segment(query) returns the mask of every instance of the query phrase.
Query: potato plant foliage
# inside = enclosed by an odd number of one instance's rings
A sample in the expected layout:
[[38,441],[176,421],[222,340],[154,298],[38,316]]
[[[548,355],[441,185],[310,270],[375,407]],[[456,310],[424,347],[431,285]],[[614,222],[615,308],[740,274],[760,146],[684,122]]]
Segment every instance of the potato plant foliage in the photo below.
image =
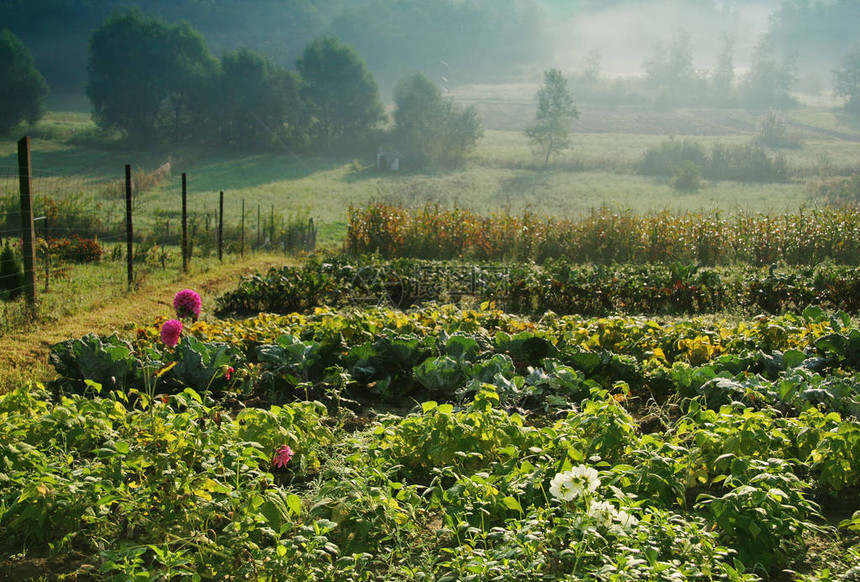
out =
[[[809,307],[800,314],[725,320],[543,314],[539,319],[509,314],[488,303],[474,309],[434,303],[402,311],[386,307],[318,308],[288,315],[261,314],[249,319],[200,321],[188,327],[175,349],[158,342],[159,321],[139,327],[133,338],[87,336],[55,345],[52,354],[59,376],[52,384],[23,387],[0,396],[0,570],[8,575],[29,552],[78,557],[73,570],[80,578],[103,580],[508,580],[664,580],[759,580],[796,566],[812,536],[854,546],[806,579],[834,579],[858,563],[856,539],[860,516],[829,526],[823,517],[825,503],[860,487],[860,327],[846,314]],[[275,452],[286,444],[294,454],[285,467],[274,463]]]

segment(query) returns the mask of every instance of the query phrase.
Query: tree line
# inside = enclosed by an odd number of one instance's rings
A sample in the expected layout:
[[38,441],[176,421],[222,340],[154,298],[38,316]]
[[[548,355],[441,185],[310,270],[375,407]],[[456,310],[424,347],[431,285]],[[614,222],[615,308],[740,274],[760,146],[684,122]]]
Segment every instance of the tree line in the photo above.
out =
[[[746,70],[739,74],[736,64],[736,38],[723,33],[715,66],[710,70],[696,68],[693,56],[693,44],[690,34],[684,29],[678,29],[669,42],[656,43],[652,53],[642,61],[643,76],[636,78],[611,78],[603,74],[601,52],[595,49],[586,56],[582,71],[572,78],[578,100],[607,106],[648,105],[663,108],[688,107],[706,107],[744,108],[760,112],[768,108],[788,108],[797,104],[794,93],[799,81],[797,60],[793,54],[777,50],[773,35],[763,35],[753,47]],[[845,110],[853,114],[860,113],[860,92],[857,85],[860,80],[860,43],[838,60],[829,62],[835,67],[829,69],[819,66],[824,73],[832,76],[833,95],[846,98]]]
[[551,52],[541,32],[545,16],[538,0],[381,0],[0,0],[0,23],[11,30],[29,46],[39,68],[53,87],[66,92],[79,91],[85,80],[87,40],[94,29],[112,12],[137,6],[145,13],[172,22],[186,20],[204,35],[218,55],[244,46],[265,55],[284,68],[291,68],[307,43],[323,35],[333,35],[360,52],[386,92],[394,87],[404,69],[421,70],[438,80],[442,74],[454,84],[477,79],[487,82],[517,71],[526,64],[545,60]]
[[[404,75],[395,88],[394,124],[388,127],[378,83],[357,50],[329,35],[309,41],[295,64],[295,71],[287,70],[261,54],[245,48],[227,52],[219,59],[211,52],[203,35],[187,22],[170,23],[136,9],[112,14],[90,35],[86,89],[97,125],[105,131],[118,132],[135,146],[186,141],[258,149],[277,147],[295,151],[364,152],[386,140],[421,164],[454,165],[461,163],[484,131],[474,107],[465,108],[443,96],[441,89],[420,72]],[[47,88],[26,48],[10,31],[3,31],[0,41],[0,57],[7,55],[17,81],[3,84],[7,102],[20,102],[21,108],[3,108],[9,120],[0,126],[0,133],[6,133],[22,120],[34,122],[40,117]]]

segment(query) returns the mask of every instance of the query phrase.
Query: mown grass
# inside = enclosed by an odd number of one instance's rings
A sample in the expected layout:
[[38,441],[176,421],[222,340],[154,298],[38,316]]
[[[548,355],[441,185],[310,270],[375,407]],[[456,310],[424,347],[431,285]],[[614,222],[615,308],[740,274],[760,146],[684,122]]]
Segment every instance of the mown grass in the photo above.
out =
[[113,332],[132,333],[137,326],[146,324],[159,315],[167,316],[172,313],[171,299],[174,293],[186,286],[199,289],[204,299],[204,311],[214,313],[216,295],[235,286],[241,276],[294,262],[286,257],[265,253],[246,254],[244,258],[234,255],[225,255],[222,263],[214,257],[193,257],[187,274],[181,273],[181,255],[177,249],[169,249],[165,269],[159,264],[135,265],[135,286],[128,288],[126,262],[106,259],[99,263],[69,266],[65,277],[49,280],[48,292],[44,290],[45,281],[43,273],[37,274],[37,307],[35,313],[29,310],[22,299],[14,302],[0,302],[0,393],[32,381],[42,381],[54,375],[47,361],[47,349],[54,343],[93,332],[106,335]]
[[[0,335],[17,332],[27,327],[32,322],[48,325],[62,318],[101,308],[124,296],[132,289],[167,286],[181,279],[181,255],[178,249],[168,249],[164,268],[159,264],[136,264],[134,268],[134,283],[128,287],[127,264],[124,260],[105,259],[95,263],[54,265],[47,280],[42,261],[38,261],[36,279],[37,310],[35,318],[22,299],[11,302],[0,303],[4,315],[0,325]],[[217,258],[194,257],[189,264],[189,272],[193,274],[205,273],[218,266]],[[227,256],[227,263],[234,262],[239,258]]]

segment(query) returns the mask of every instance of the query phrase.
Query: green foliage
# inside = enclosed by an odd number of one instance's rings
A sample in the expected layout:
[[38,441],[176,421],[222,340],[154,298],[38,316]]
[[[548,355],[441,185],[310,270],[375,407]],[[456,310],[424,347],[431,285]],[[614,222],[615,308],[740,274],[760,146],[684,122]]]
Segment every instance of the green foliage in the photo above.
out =
[[475,148],[483,133],[476,109],[472,106],[464,108],[451,99],[444,99],[439,88],[422,73],[414,73],[401,79],[394,90],[395,103],[393,136],[395,140],[406,152],[420,156],[432,165],[457,166],[464,164],[466,155]]
[[165,386],[169,389],[173,385],[177,391],[184,387],[188,387],[201,392],[210,390],[216,393],[221,393],[228,385],[230,381],[225,372],[228,367],[241,365],[242,360],[238,352],[230,344],[218,342],[203,342],[192,336],[186,336],[181,339],[174,349],[172,357],[164,357],[165,364],[176,363],[168,371],[168,375],[164,378]]
[[693,66],[692,49],[690,34],[686,30],[682,29],[674,34],[672,41],[668,48],[658,44],[654,55],[645,62],[646,80],[651,87],[655,94],[655,104],[660,107],[689,102],[695,91],[696,73]]
[[0,252],[0,298],[4,301],[14,300],[22,293],[24,284],[24,276],[22,267],[9,243],[9,239],[6,239]]
[[299,95],[300,81],[296,74],[279,67],[264,57],[246,48],[225,54],[221,60],[221,70],[218,85],[218,102],[216,122],[220,123],[219,132],[222,143],[262,148],[271,145],[279,139],[295,145],[302,145],[305,138],[305,126],[304,112]]
[[340,42],[336,38],[329,36],[317,39],[306,46],[301,58],[297,60],[296,65],[303,82],[302,92],[312,118],[310,130],[312,142],[326,149],[348,142],[360,143],[385,117],[379,94],[378,84],[362,58],[353,48]]
[[777,111],[769,108],[757,121],[756,131],[753,138],[754,141],[770,147],[784,147],[795,148],[800,147],[799,140],[788,132],[788,125],[783,115]]
[[63,379],[63,383],[75,392],[83,392],[88,385],[87,380],[110,389],[117,388],[133,387],[140,384],[143,376],[140,366],[133,356],[133,349],[130,343],[113,335],[106,338],[101,338],[92,333],[78,339],[67,340],[53,346],[49,358],[51,363]]
[[117,12],[110,16],[91,35],[89,52],[87,94],[92,103],[95,121],[104,129],[122,131],[131,141],[144,144],[166,139],[184,139],[200,129],[200,123],[219,64],[206,45],[204,38],[187,23],[169,24],[157,18],[144,15],[138,8],[125,12]]
[[821,305],[854,313],[858,311],[856,267],[821,266],[802,270],[740,267],[705,268],[685,263],[600,266],[571,264],[565,261],[549,261],[542,267],[513,266],[505,264],[472,264],[442,265],[437,262],[408,260],[380,261],[334,259],[323,263],[311,262],[302,267],[273,268],[266,274],[243,278],[238,287],[216,298],[218,314],[238,314],[307,312],[318,306],[343,307],[356,304],[383,305],[405,308],[429,302],[462,301],[495,302],[511,312],[540,314],[548,310],[558,313],[604,314],[623,310],[629,313],[653,314],[708,313],[728,311],[764,312],[778,314],[788,310],[801,311],[810,306]]
[[84,238],[78,235],[73,235],[69,238],[53,239],[49,239],[45,242],[47,250],[51,255],[61,260],[79,263],[86,263],[99,262],[104,254],[103,250],[97,239],[91,238]]
[[758,43],[754,49],[752,56],[749,70],[741,81],[740,91],[742,102],[748,107],[760,109],[771,107],[788,107],[796,105],[796,101],[790,93],[796,81],[795,75],[796,67],[794,61],[790,58],[785,58],[782,62],[778,62],[774,55],[774,49],[771,41],[764,36]]
[[5,135],[19,123],[25,120],[34,125],[44,114],[44,100],[48,92],[47,83],[35,67],[33,59],[26,46],[10,30],[3,28],[0,32],[0,61],[3,65],[0,75],[0,111],[0,135]]
[[730,544],[737,549],[740,560],[753,569],[764,573],[775,567],[783,567],[789,563],[797,549],[802,546],[804,533],[818,530],[811,521],[818,513],[814,504],[806,499],[802,491],[803,485],[796,475],[775,460],[765,462],[753,460],[749,462],[752,475],[746,480],[731,479],[733,488],[721,496],[702,495],[697,502],[719,530],[723,541]]
[[676,166],[673,177],[671,181],[673,187],[681,191],[690,192],[696,191],[702,187],[700,167],[694,163],[689,161],[685,161]]
[[221,342],[204,342],[194,337],[184,336],[171,352],[156,345],[135,346],[115,335],[104,337],[88,334],[82,338],[63,341],[52,346],[49,360],[61,377],[51,384],[55,390],[74,393],[84,393],[93,389],[139,391],[150,400],[156,391],[170,393],[189,387],[201,392],[209,391],[220,394],[230,383],[226,373],[228,367],[242,365],[243,359],[231,345]]
[[[202,367],[226,361],[236,370],[222,393],[201,394],[170,374],[196,357],[168,354],[152,344],[158,325],[141,329],[135,342],[90,337],[71,347],[87,360],[137,359],[145,354],[167,363],[157,381],[176,384],[172,394],[154,398],[136,388],[96,394],[99,387],[87,377],[90,395],[49,395],[37,385],[8,392],[0,403],[0,559],[50,547],[56,556],[83,552],[100,576],[166,578],[283,577],[331,580],[464,579],[506,576],[513,568],[527,580],[692,578],[753,581],[796,566],[808,535],[844,535],[824,527],[811,495],[834,495],[860,484],[860,386],[852,377],[859,364],[860,332],[849,316],[809,307],[800,315],[721,321],[544,315],[540,320],[518,317],[495,309],[465,310],[433,305],[420,309],[319,309],[311,314],[195,323],[176,352],[197,351]],[[349,396],[371,407],[420,386],[420,374],[433,384],[434,400],[422,398],[429,392],[410,391],[420,404],[369,417]],[[560,474],[589,473],[589,485],[565,497],[554,488]],[[295,387],[293,402],[273,404],[262,399],[276,378]],[[274,452],[285,445],[295,452],[286,468],[273,465]],[[327,390],[339,390],[342,400],[307,401]],[[83,369],[66,350],[64,373]],[[831,565],[842,574],[848,560]]]
[[839,68],[834,71],[834,95],[846,97],[845,110],[854,115],[860,114],[860,47],[857,47],[851,52],[844,56],[840,64]]
[[395,419],[383,424],[374,431],[380,439],[380,447],[372,452],[372,457],[401,465],[403,473],[420,481],[428,480],[438,467],[450,467],[457,471],[473,473],[476,469],[489,463],[509,460],[515,451],[527,448],[528,430],[524,428],[522,419],[517,415],[509,415],[496,407],[499,397],[490,386],[477,392],[468,407],[456,413],[451,404],[438,404],[432,401],[422,403],[420,414]]
[[536,123],[525,130],[525,134],[534,150],[544,156],[544,168],[548,168],[550,156],[559,154],[570,146],[570,135],[569,124],[571,120],[580,117],[568,88],[567,81],[559,69],[549,69],[544,72],[544,84],[537,92],[537,102]]
[[729,147],[716,143],[709,154],[700,143],[692,140],[678,140],[672,138],[658,145],[647,149],[639,163],[639,172],[645,175],[677,176],[694,171],[700,172],[702,177],[712,180],[731,180],[745,182],[782,182],[788,180],[789,174],[785,159],[779,154],[772,154],[758,143],[740,144]]

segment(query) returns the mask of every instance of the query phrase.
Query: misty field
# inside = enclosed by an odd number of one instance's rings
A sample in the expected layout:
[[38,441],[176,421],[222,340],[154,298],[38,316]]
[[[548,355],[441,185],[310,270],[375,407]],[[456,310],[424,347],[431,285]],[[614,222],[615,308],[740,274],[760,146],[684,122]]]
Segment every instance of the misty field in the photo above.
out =
[[[843,114],[835,107],[802,107],[784,113],[790,134],[796,137],[800,147],[777,150],[787,163],[790,179],[780,184],[705,180],[697,191],[678,191],[666,177],[640,175],[636,169],[646,151],[670,139],[694,141],[707,148],[748,144],[755,129],[756,115],[738,110],[683,110],[674,112],[621,109],[601,111],[584,108],[575,125],[573,147],[555,159],[545,172],[519,129],[528,122],[527,113],[532,107],[527,94],[529,87],[505,87],[500,96],[491,99],[486,88],[466,89],[457,97],[474,103],[485,117],[486,133],[464,168],[416,173],[378,171],[374,150],[357,157],[338,158],[298,155],[289,150],[256,153],[185,145],[142,150],[128,148],[99,133],[85,112],[53,111],[33,129],[33,168],[51,175],[74,176],[83,191],[99,193],[104,183],[119,183],[125,163],[142,173],[153,172],[170,160],[170,174],[137,195],[141,224],[157,228],[154,214],[178,213],[181,173],[188,174],[189,203],[197,212],[216,210],[219,190],[225,191],[225,220],[238,224],[243,199],[248,225],[274,210],[283,218],[312,217],[320,223],[322,242],[335,243],[344,235],[347,209],[373,200],[415,206],[431,202],[478,211],[530,211],[572,218],[603,206],[638,213],[662,211],[782,212],[820,205],[807,184],[823,176],[849,172],[860,157],[860,127],[846,123]],[[0,142],[0,167],[16,165],[14,142]],[[122,212],[120,198],[98,200],[104,210],[119,218]],[[79,105],[73,100],[57,100],[58,105],[71,109]]]

